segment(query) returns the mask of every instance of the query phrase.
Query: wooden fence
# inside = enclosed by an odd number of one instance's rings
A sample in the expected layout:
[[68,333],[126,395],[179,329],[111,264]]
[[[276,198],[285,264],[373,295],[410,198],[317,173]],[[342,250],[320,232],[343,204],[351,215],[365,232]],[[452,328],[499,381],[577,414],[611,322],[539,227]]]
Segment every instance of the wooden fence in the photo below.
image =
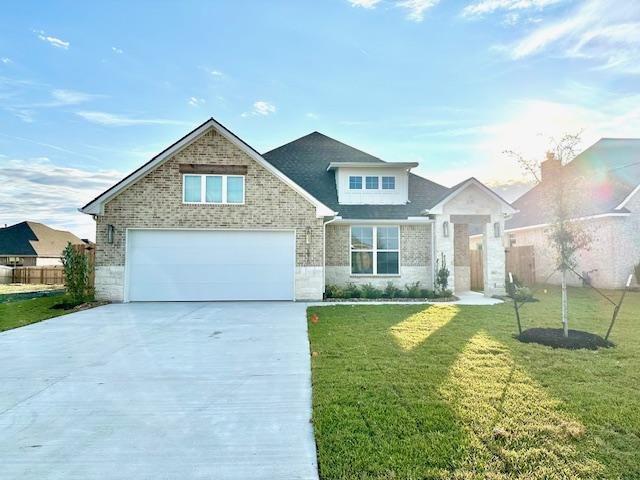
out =
[[525,285],[531,286],[531,285],[535,284],[535,263],[534,246],[519,246],[517,247],[509,247],[506,251],[506,272],[507,278],[509,272],[516,276],[519,281]]
[[[11,283],[32,284],[55,285],[64,285],[65,281],[64,274],[64,268],[61,266],[37,266],[33,267],[17,267],[13,268]],[[93,288],[95,284],[95,247],[84,245],[74,245],[74,250],[87,256],[89,269],[88,282],[90,287]]]
[[482,291],[484,288],[483,261],[483,254],[482,250],[470,250],[470,286],[471,290],[478,291]]

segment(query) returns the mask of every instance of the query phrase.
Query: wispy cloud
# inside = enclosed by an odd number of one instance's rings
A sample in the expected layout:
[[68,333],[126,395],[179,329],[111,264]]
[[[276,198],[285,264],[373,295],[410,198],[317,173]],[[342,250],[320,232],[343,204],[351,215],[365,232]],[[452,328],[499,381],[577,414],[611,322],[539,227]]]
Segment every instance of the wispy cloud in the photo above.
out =
[[253,111],[243,113],[241,116],[245,117],[254,116],[267,116],[276,112],[276,107],[274,104],[264,101],[256,101],[253,105]]
[[463,17],[479,17],[502,11],[513,12],[531,10],[535,10],[539,11],[548,6],[559,3],[566,0],[480,0],[467,5],[462,11]]
[[112,46],[111,49],[114,53],[119,54],[123,54],[123,50],[119,48]]
[[10,58],[6,57],[2,57],[1,59],[0,57],[0,62],[4,64],[8,64],[12,63],[12,60]]
[[89,155],[62,147],[61,146],[48,143],[19,136],[5,134],[0,132],[0,136],[16,141],[21,142],[25,142],[31,144],[36,145],[59,152],[75,156],[92,160],[97,160],[96,156]]
[[79,111],[75,114],[92,123],[108,126],[124,126],[147,125],[183,125],[185,122],[167,119],[149,118],[140,118],[124,115],[98,111]]
[[[390,2],[385,2],[403,10],[407,11],[407,19],[416,22],[422,22],[424,19],[425,12],[439,3],[439,0],[395,0]],[[384,2],[381,0],[347,0],[352,6],[367,9],[373,9]]]
[[205,99],[191,96],[188,100],[188,104],[194,107],[197,107],[202,105],[206,103]]
[[61,39],[48,34],[42,30],[32,30],[37,35],[40,40],[44,41],[57,48],[60,48],[66,50],[70,47],[70,42],[62,40]]
[[87,170],[56,165],[45,157],[33,158],[4,160],[0,165],[0,183],[4,186],[0,191],[0,217],[3,223],[15,223],[26,220],[40,221],[53,227],[67,229],[84,238],[95,238],[95,224],[90,216],[77,212],[77,208],[85,204],[124,176],[121,172],[109,170]]
[[98,95],[90,94],[82,92],[72,90],[58,89],[54,89],[51,93],[52,96],[57,105],[70,105],[82,103],[92,100],[100,96]]
[[375,7],[382,0],[348,0],[351,5],[355,7],[360,7],[370,9]]
[[199,69],[205,72],[214,77],[223,77],[224,73],[221,71],[217,69],[213,69],[208,67],[202,66],[200,66]]
[[[628,74],[640,74],[640,10],[635,2],[624,0],[589,0],[568,11],[562,16],[548,16],[539,23],[536,28],[510,45],[502,47],[514,61],[545,52],[550,52],[558,57],[577,58],[593,62],[596,68]],[[493,4],[482,7],[485,1],[465,7],[470,12],[477,12],[481,15],[508,8],[504,6],[497,7]],[[528,0],[523,4],[533,8],[541,8],[556,3],[551,0]],[[508,2],[515,8],[523,2]],[[496,2],[502,5],[506,2]]]
[[319,117],[316,113],[312,112],[307,112],[306,114],[305,112],[305,117],[309,119],[318,119]]
[[433,7],[439,3],[439,0],[405,0],[397,2],[397,6],[404,9],[408,10],[407,18],[412,21],[417,22],[422,22],[424,19],[424,15],[427,10]]

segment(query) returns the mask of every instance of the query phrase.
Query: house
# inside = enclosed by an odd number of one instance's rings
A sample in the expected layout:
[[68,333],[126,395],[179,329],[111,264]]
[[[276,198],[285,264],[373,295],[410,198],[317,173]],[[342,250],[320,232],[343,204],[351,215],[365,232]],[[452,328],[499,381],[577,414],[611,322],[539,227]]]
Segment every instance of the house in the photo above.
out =
[[383,286],[390,282],[399,286],[418,281],[427,289],[433,286],[435,259],[444,258],[450,271],[449,284],[457,291],[469,290],[468,225],[483,226],[486,295],[504,293],[504,252],[501,238],[505,219],[515,209],[473,177],[449,189],[412,173],[417,162],[390,163],[315,132],[262,155],[211,118],[80,209],[96,219],[96,296],[113,301],[282,300],[322,299],[326,284],[371,283]]
[[[594,286],[605,288],[620,288],[624,286],[636,263],[640,263],[640,139],[623,139],[603,138],[588,148],[564,166],[551,153],[541,165],[541,182],[519,198],[512,205],[519,211],[505,223],[505,246],[533,245],[534,249],[536,281],[543,282],[555,269],[555,254],[548,237],[553,220],[553,194],[559,171],[568,176],[575,188],[573,206],[575,220],[583,223],[592,240],[589,250],[578,253],[577,272],[590,279]],[[583,282],[577,275],[569,274],[569,284],[579,285]],[[560,284],[560,273],[555,273],[547,281],[553,284]],[[480,237],[471,237],[472,249],[479,243]]]
[[82,244],[83,241],[68,231],[57,230],[40,223],[28,221],[24,221],[4,228],[0,228],[0,265],[13,266],[41,266],[62,265],[62,253],[68,243],[77,244]]

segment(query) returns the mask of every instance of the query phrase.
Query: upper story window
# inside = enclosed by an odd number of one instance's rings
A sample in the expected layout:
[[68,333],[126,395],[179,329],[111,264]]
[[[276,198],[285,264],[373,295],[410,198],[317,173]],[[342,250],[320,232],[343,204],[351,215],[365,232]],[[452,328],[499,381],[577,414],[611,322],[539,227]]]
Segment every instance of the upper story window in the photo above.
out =
[[245,177],[241,175],[205,175],[185,174],[183,177],[183,203],[208,204],[244,204],[244,189]]
[[382,179],[382,189],[385,190],[394,190],[395,188],[395,176],[383,176]]
[[362,188],[362,177],[360,176],[349,176],[349,189],[354,190],[354,189],[361,190]]
[[379,178],[376,176],[367,176],[366,179],[366,189],[369,190],[377,190],[379,187]]

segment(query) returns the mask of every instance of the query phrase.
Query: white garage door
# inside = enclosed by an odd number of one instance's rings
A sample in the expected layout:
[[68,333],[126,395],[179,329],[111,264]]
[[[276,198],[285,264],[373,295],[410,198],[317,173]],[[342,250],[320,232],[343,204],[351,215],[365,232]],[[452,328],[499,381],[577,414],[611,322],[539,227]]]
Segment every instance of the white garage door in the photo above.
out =
[[226,300],[292,300],[294,296],[294,285],[295,245],[294,232],[265,231],[129,230],[128,235],[127,259],[128,279],[128,301],[203,301]]

